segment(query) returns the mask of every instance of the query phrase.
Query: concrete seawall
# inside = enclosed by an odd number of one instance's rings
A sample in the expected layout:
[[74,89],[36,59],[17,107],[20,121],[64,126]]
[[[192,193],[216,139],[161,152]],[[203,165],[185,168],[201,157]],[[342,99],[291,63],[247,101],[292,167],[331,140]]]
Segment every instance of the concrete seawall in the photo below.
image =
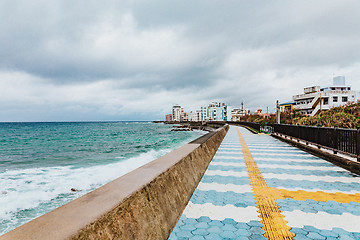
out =
[[226,126],[197,139],[99,188],[44,215],[9,232],[0,237],[1,240],[16,239],[167,239],[178,220],[187,203],[226,134],[230,127]]

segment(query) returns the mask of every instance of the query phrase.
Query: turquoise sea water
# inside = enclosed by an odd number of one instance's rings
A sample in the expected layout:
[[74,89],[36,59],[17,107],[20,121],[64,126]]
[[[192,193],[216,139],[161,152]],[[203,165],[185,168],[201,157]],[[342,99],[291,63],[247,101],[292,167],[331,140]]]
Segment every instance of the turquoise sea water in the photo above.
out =
[[[170,132],[172,126],[147,122],[78,122],[74,123],[0,123],[0,235],[11,230],[84,194],[126,173],[159,157],[204,134],[204,132],[197,131],[191,132]],[[80,191],[72,192],[70,188],[74,188]]]

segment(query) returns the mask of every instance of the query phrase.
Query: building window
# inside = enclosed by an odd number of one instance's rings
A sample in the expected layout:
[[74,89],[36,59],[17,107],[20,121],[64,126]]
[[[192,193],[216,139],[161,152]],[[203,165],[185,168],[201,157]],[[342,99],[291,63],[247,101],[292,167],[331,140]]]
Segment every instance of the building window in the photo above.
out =
[[336,96],[333,97],[333,102],[338,102],[338,97]]
[[323,99],[323,103],[324,105],[328,105],[328,98],[324,98],[326,99]]
[[342,98],[342,102],[347,102],[348,101],[348,97],[347,96],[343,96]]

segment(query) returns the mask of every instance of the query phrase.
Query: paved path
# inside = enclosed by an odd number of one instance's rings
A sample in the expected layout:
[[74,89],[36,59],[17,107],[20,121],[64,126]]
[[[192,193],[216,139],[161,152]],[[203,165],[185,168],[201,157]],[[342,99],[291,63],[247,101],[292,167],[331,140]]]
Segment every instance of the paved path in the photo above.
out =
[[227,134],[194,193],[169,239],[173,240],[178,239],[360,239],[360,178],[323,160],[266,135],[258,135],[252,134],[246,129],[232,126]]

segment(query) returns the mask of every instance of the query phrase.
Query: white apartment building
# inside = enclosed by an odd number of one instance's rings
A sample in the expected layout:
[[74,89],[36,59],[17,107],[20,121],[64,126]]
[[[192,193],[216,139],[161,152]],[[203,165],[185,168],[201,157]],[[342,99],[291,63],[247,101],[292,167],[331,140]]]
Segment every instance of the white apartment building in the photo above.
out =
[[174,105],[172,108],[172,121],[180,121],[181,119],[181,113],[183,112],[183,108],[179,105]]
[[197,110],[195,111],[191,111],[189,115],[189,121],[193,121],[196,122],[201,121],[201,110]]
[[231,118],[231,107],[219,102],[214,102],[205,107],[201,107],[201,111],[200,112],[201,116],[201,120],[224,121],[229,121]]
[[250,110],[246,109],[245,108],[243,102],[241,103],[241,108],[235,108],[231,110],[231,120],[229,121],[240,121],[241,117],[246,115],[249,114],[250,114]]
[[356,92],[352,90],[350,86],[346,86],[344,76],[338,76],[333,78],[333,85],[324,88],[320,88],[320,86],[306,87],[303,94],[293,96],[294,104],[294,110],[299,110],[303,114],[313,116],[317,113],[322,110],[327,110],[333,107],[341,106],[347,103],[356,101]]

